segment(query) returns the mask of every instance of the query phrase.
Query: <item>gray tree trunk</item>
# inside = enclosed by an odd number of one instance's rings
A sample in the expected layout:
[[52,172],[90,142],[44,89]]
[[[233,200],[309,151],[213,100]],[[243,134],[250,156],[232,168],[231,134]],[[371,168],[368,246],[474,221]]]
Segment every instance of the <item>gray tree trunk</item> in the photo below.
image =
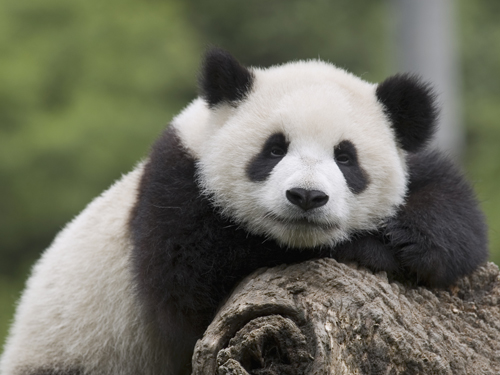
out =
[[452,156],[459,160],[463,152],[465,137],[461,109],[461,73],[458,50],[457,33],[456,0],[392,0],[392,11],[393,15],[395,48],[398,71],[417,73],[433,84],[439,96],[438,100],[442,109],[440,113],[440,125],[435,138],[435,145]]
[[264,375],[337,374],[500,374],[500,277],[498,267],[490,262],[449,290],[435,290],[405,286],[398,282],[389,282],[385,273],[376,274],[328,259],[322,259],[294,265],[259,270],[241,283],[219,312],[202,339],[198,341],[193,358],[193,374],[241,375],[254,374]]

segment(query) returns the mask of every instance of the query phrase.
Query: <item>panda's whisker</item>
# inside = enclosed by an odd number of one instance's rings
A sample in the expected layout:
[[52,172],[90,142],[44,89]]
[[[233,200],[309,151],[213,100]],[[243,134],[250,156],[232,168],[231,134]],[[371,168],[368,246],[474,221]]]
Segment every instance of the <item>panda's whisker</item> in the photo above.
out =
[[167,209],[178,209],[180,210],[184,208],[180,207],[168,206],[163,206],[152,204],[150,205],[156,208]]

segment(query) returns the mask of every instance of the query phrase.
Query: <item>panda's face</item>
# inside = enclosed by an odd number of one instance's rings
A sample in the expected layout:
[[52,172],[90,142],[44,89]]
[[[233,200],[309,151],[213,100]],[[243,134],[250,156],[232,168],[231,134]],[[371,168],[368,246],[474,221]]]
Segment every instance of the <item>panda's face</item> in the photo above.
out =
[[406,188],[406,176],[404,154],[397,146],[393,132],[375,94],[376,87],[332,66],[317,62],[291,64],[267,70],[254,70],[255,80],[251,93],[236,106],[222,105],[206,110],[206,125],[188,136],[191,140],[199,161],[199,179],[202,187],[222,213],[255,234],[268,236],[287,246],[304,248],[326,245],[333,245],[355,231],[374,229],[402,203]]

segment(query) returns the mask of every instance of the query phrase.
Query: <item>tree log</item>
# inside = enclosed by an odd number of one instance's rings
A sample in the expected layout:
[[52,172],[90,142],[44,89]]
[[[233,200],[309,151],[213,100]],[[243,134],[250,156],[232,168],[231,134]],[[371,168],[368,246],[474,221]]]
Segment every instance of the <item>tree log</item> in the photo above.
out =
[[486,264],[470,276],[459,281],[456,286],[447,290],[433,290],[388,279],[384,272],[377,274],[329,259],[321,259],[303,263],[260,270],[245,279],[231,295],[197,344],[193,358],[193,375],[237,375],[362,374],[500,374],[500,277],[498,267],[492,263]]

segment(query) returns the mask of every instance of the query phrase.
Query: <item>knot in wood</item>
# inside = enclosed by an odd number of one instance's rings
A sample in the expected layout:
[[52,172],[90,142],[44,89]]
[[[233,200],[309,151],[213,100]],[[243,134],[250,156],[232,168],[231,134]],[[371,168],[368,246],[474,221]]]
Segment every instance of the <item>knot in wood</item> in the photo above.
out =
[[229,342],[228,346],[220,351],[217,356],[217,375],[224,375],[235,374],[246,375],[295,375],[304,374],[306,368],[313,358],[308,349],[307,341],[303,333],[291,319],[278,315],[271,315],[254,319],[241,328]]

